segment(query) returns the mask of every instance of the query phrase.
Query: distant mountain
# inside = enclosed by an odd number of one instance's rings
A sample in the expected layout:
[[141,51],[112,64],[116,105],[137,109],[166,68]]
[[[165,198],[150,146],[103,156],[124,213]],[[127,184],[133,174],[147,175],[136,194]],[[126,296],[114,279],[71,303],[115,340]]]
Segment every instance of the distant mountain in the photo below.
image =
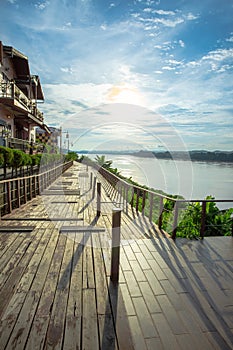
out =
[[159,152],[155,151],[144,151],[134,152],[132,155],[139,157],[144,157],[148,158],[155,157],[161,159],[166,159],[187,160],[197,161],[222,162],[233,162],[233,151],[213,151],[197,150],[193,150],[188,152],[180,151],[172,151],[174,152],[163,151]]
[[213,151],[201,150],[192,150],[188,152],[182,151],[175,151],[171,152],[165,151],[158,151],[136,150],[135,151],[129,150],[118,151],[110,150],[95,150],[91,151],[85,150],[81,150],[76,152],[79,154],[86,154],[84,155],[92,154],[127,155],[132,155],[136,157],[151,158],[155,157],[159,159],[165,159],[188,160],[196,161],[215,162],[222,162],[233,163],[233,151],[221,151],[217,150]]

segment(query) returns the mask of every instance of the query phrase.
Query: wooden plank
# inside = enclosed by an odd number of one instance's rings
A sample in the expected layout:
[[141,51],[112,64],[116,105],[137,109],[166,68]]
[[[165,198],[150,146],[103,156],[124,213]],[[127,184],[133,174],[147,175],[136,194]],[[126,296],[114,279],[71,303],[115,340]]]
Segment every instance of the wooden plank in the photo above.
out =
[[[93,288],[94,290],[95,286],[95,282],[93,266],[92,252],[92,248],[86,244],[84,247],[83,252],[83,288],[88,288],[86,289]],[[89,244],[92,242],[90,236]]]
[[141,281],[143,282],[139,282],[139,286],[143,297],[147,307],[150,313],[154,313],[161,312],[161,309],[155,296],[148,282],[146,281],[147,282]]
[[117,342],[120,350],[129,350],[134,349],[129,323],[127,316],[127,313],[123,297],[118,285],[114,285],[109,279],[109,292],[111,303],[112,310],[114,318],[114,322],[116,331],[117,338]]
[[[104,315],[111,314],[111,309],[108,291],[107,279],[105,267],[103,259],[103,256],[102,249],[98,247],[99,237],[95,235],[93,238],[94,244],[94,246],[98,246],[95,248],[93,248],[94,260],[94,267],[95,277],[96,287],[97,309],[97,313],[100,315]],[[103,317],[99,319],[102,321]]]
[[19,316],[16,322],[15,326],[11,335],[8,343],[6,347],[6,350],[14,350],[23,349],[27,339],[33,319],[34,313],[38,303],[39,299],[39,294],[34,291],[30,291],[27,295]]
[[164,348],[160,339],[161,338],[148,338],[150,339],[145,339],[147,347],[147,350],[163,350],[166,348]]
[[137,282],[146,281],[147,281],[146,277],[142,269],[141,268],[140,264],[135,260],[131,260],[130,263],[131,267],[137,281]]
[[119,285],[120,289],[123,299],[125,307],[125,309],[127,316],[132,316],[136,315],[134,307],[132,301],[132,299],[129,292],[127,285],[124,283],[122,283]]
[[82,338],[82,349],[91,349],[95,350],[99,349],[99,342],[98,333],[97,320],[96,305],[95,294],[95,290],[93,289],[83,289],[83,317]]
[[72,266],[70,286],[66,314],[66,319],[64,341],[64,349],[69,350],[77,349],[81,349],[82,317],[82,275],[83,245],[78,242],[74,238],[74,246],[72,262]]
[[137,281],[132,271],[124,271],[124,274],[128,288],[129,292],[132,298],[133,297],[137,297],[141,296],[141,292]]
[[63,226],[60,228],[60,232],[88,232],[92,233],[101,232],[105,232],[105,228],[104,227],[90,226],[79,226],[75,225],[77,226]]
[[160,283],[156,277],[153,271],[151,270],[146,270],[145,274],[147,278],[147,280],[155,296],[165,294],[164,290],[162,288]]
[[182,334],[187,333],[187,329],[183,323],[175,309],[170,302],[167,296],[165,295],[158,295],[157,298],[159,304],[163,312],[166,317],[171,328],[174,334]]
[[158,332],[160,338],[164,349],[169,349],[180,350],[180,346],[177,341],[175,336],[172,331],[168,322],[164,315],[161,313],[154,313],[156,314],[152,314],[152,316],[153,320]]
[[130,316],[129,319],[130,330],[132,335],[132,339],[134,348],[134,350],[147,350],[147,348],[141,328],[139,324],[138,319],[136,316]]
[[150,314],[146,306],[146,304],[142,296],[137,298],[132,298],[137,317],[143,334],[144,338],[147,338],[158,337],[158,333],[154,325]]
[[27,294],[26,292],[23,292],[19,293],[15,293],[12,297],[10,302],[2,317],[1,316],[0,329],[0,348],[4,350],[6,346],[15,324],[21,309],[24,303]]
[[56,293],[53,301],[51,313],[51,317],[48,328],[46,339],[46,349],[61,349],[64,335],[65,319],[70,282],[72,263],[72,259],[71,259],[73,251],[73,241],[66,239],[66,244],[62,262],[61,269],[59,275],[58,283],[56,289]]
[[12,233],[10,232],[16,233],[14,232],[18,233],[23,232],[29,233],[27,232],[32,232],[35,227],[36,226],[23,226],[17,225],[17,227],[15,226],[0,226],[0,234],[1,232],[5,232]]
[[117,342],[114,326],[114,323],[112,314],[104,314],[102,315],[98,315],[98,320],[100,339],[100,349],[116,350],[119,349]]
[[27,265],[31,258],[35,250],[38,243],[38,241],[28,241],[24,247],[24,252],[19,259],[17,266],[15,266],[10,276],[2,288],[0,294],[0,314],[1,316],[10,300],[10,299],[16,288],[18,283],[27,267]]

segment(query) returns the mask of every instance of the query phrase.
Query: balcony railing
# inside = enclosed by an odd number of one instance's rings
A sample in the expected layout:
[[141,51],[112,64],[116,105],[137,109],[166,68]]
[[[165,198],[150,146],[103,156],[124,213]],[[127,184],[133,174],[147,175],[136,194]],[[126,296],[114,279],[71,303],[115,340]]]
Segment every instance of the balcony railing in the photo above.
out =
[[30,151],[30,149],[33,151],[38,152],[42,152],[43,150],[43,146],[41,143],[31,142],[27,141],[29,140],[24,140],[16,138],[9,137],[8,139],[7,137],[7,141],[6,143],[8,147],[21,150],[25,152]]
[[43,122],[44,118],[43,117],[43,113],[38,110],[35,103],[31,100],[18,88],[14,82],[1,82],[0,87],[0,98],[4,98],[13,100],[14,101],[14,105],[23,109],[34,117],[38,119],[39,121]]

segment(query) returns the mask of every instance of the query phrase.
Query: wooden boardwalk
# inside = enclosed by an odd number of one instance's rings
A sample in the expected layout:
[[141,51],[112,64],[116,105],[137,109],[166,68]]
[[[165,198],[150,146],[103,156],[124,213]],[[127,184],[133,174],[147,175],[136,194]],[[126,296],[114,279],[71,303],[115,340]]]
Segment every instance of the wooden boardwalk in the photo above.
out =
[[175,242],[163,235],[143,217],[132,212],[122,214],[120,262],[120,276],[119,283],[115,285],[110,281],[111,236],[112,212],[113,204],[102,189],[101,215],[96,218],[96,196],[93,200],[90,185],[90,174],[84,166],[76,164],[64,174],[44,193],[2,219],[0,229],[0,349],[32,349],[82,349],[88,350],[103,349],[107,350],[120,349],[131,350],[177,349],[192,350],[233,349],[233,237],[206,238],[202,241],[190,241],[180,238]]

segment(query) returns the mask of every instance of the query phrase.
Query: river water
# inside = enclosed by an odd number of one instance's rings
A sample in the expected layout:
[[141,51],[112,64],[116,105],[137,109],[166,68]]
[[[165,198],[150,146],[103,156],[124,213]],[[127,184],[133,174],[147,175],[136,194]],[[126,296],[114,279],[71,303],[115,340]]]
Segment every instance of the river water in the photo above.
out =
[[[233,207],[233,164],[229,163],[195,162],[178,160],[180,161],[157,159],[156,157],[148,158],[138,157],[130,155],[122,155],[106,154],[106,160],[113,160],[112,167],[116,167],[124,176],[129,177],[140,184],[156,189],[160,189],[169,194],[179,194],[188,199],[204,199],[207,195],[211,195],[216,199],[228,199],[232,200],[232,203],[219,203],[218,207],[222,209],[226,208]],[[90,155],[93,160],[96,155]]]

